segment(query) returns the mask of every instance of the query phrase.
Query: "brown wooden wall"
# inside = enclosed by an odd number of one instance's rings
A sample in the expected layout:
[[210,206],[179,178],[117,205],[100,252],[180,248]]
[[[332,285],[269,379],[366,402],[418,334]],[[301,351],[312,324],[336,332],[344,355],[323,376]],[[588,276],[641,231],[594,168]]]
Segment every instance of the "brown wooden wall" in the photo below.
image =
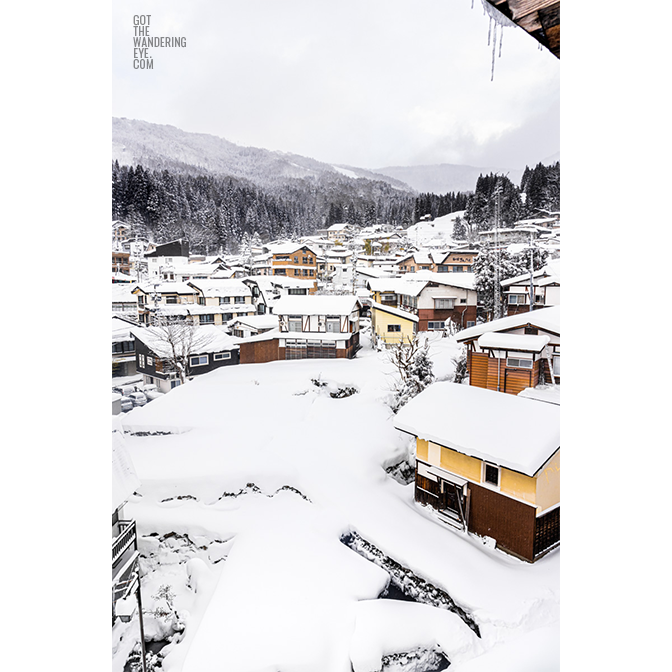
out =
[[535,521],[535,508],[473,483],[469,484],[471,496],[470,511],[468,525],[469,532],[480,535],[494,538],[497,542],[497,547],[530,562],[534,561]]
[[417,473],[417,468],[416,466],[415,487],[415,500],[420,503],[431,506],[436,509],[440,509],[440,484],[428,478]]
[[476,353],[470,350],[468,353],[468,364],[470,384],[471,385],[483,388],[487,388],[488,374],[488,357],[487,353]]
[[544,515],[540,516],[536,519],[536,523],[534,549],[534,556],[536,557],[559,542],[560,540],[560,507],[557,508]]
[[467,322],[471,321],[475,322],[477,317],[477,306],[463,306],[458,305],[455,309],[418,309],[418,315],[419,319],[418,328],[419,331],[428,331],[428,321],[446,321],[451,320],[459,327],[466,327]]
[[263,363],[279,360],[279,341],[274,338],[268,340],[244,343],[240,343],[240,363]]
[[536,387],[539,382],[540,367],[544,361],[535,361],[531,370],[506,368],[506,360],[501,360],[501,367],[498,375],[498,358],[489,357],[487,353],[477,353],[468,351],[468,365],[470,381],[470,385],[497,391],[499,381],[499,391],[511,394],[517,394],[527,387]]

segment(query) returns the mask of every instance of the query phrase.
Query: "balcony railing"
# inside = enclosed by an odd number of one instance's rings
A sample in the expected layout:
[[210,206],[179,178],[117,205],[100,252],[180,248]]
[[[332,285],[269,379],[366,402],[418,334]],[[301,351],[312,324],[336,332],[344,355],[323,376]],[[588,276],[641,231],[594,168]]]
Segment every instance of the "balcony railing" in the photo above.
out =
[[128,549],[132,546],[136,547],[136,525],[135,521],[119,521],[119,525],[122,531],[117,537],[112,540],[112,564],[114,565],[124,553]]

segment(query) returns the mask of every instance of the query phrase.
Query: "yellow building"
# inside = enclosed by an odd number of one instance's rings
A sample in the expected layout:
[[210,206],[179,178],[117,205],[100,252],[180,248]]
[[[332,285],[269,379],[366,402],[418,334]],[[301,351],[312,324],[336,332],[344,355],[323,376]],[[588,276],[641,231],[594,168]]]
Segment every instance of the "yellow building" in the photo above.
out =
[[495,392],[481,388],[444,382],[431,385],[400,410],[395,419],[395,427],[416,437],[416,464],[415,497],[417,502],[432,507],[443,521],[481,537],[494,540],[498,548],[527,561],[533,562],[559,544],[560,512],[560,472],[559,405]]
[[375,341],[391,347],[401,342],[410,343],[415,337],[419,320],[418,316],[397,308],[372,301],[371,306],[371,319],[372,333]]

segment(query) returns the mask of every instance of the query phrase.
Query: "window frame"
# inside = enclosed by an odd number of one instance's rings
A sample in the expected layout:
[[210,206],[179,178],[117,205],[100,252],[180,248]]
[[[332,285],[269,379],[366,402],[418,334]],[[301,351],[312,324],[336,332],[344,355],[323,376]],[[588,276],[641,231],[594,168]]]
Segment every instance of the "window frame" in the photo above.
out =
[[[482,485],[493,489],[500,490],[501,486],[501,468],[500,466],[490,462],[482,461],[482,472],[481,477]],[[487,479],[488,472],[488,468],[496,470],[496,484]]]
[[[207,366],[209,362],[209,357],[207,353],[202,355],[190,355],[189,360],[189,367],[192,368],[203,366]],[[196,359],[200,361],[197,363],[193,363]],[[202,359],[205,359],[205,361],[201,362]]]

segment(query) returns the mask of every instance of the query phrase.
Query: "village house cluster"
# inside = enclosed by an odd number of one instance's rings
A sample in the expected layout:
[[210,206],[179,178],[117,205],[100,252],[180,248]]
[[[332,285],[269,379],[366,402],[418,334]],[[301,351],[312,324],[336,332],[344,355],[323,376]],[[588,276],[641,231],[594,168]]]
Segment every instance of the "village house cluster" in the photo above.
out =
[[[560,544],[560,451],[559,447],[560,377],[560,281],[559,216],[526,222],[500,235],[501,247],[531,243],[549,252],[545,267],[500,282],[504,300],[501,317],[485,312],[473,269],[483,243],[445,243],[445,237],[419,245],[404,231],[336,224],[308,239],[262,243],[240,255],[193,255],[185,239],[156,244],[132,237],[129,225],[112,222],[112,370],[114,415],[149,402],[194,378],[220,367],[299,359],[354,358],[362,347],[387,348],[412,341],[419,333],[440,332],[465,347],[467,376],[463,384],[436,382],[414,397],[389,422],[415,440],[415,500],[444,523],[524,561],[534,562]],[[122,505],[137,483],[118,435],[114,442],[113,557],[113,616],[125,617],[138,590],[137,545],[133,520],[125,520]],[[483,422],[451,422],[449,418],[472,418],[476,408]]]

